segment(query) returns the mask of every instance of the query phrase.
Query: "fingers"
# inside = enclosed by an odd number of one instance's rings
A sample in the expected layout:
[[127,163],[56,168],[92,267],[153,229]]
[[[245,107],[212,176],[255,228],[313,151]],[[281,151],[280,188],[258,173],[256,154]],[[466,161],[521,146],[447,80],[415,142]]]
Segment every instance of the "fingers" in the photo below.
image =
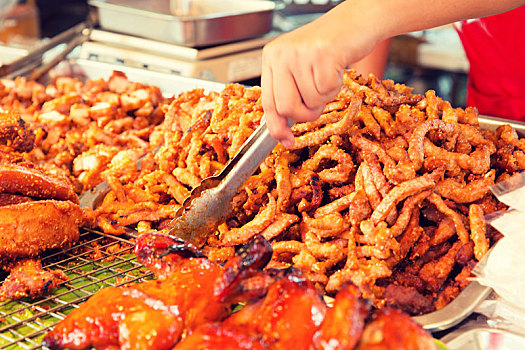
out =
[[[322,102],[314,92],[310,94],[313,84],[311,80],[312,76],[305,77],[303,72],[295,70],[286,63],[279,63],[272,66],[272,71],[274,98],[276,111],[280,116],[293,119],[299,122],[313,121],[318,117],[322,110],[321,104]],[[300,89],[308,93],[309,102],[313,108],[309,108],[306,104]],[[301,81],[297,82],[296,78],[301,78]]]
[[295,139],[290,129],[287,124],[287,118],[285,118],[276,114],[265,114],[267,121],[267,125],[269,133],[280,143],[287,148],[293,147],[295,143]]
[[336,64],[323,64],[321,65],[316,65],[313,70],[313,79],[315,86],[316,91],[326,100],[325,104],[333,99],[339,92],[343,83],[343,76],[344,70],[338,69]]
[[294,137],[286,123],[286,117],[280,116],[277,112],[275,104],[273,84],[273,76],[271,68],[267,61],[265,61],[263,56],[262,72],[261,77],[261,87],[262,91],[261,95],[263,108],[267,122],[267,126],[271,136],[286,147],[289,148],[294,146]]
[[281,57],[280,52],[274,50],[270,45],[263,50],[263,60],[261,80],[262,94],[262,103],[269,131],[272,136],[286,147],[292,147],[294,143],[294,138],[287,124],[287,118],[300,122],[306,122],[316,120],[319,116],[328,100],[325,96],[320,96],[316,90],[311,66],[306,70],[298,66],[293,69],[293,64],[298,62],[289,56]]

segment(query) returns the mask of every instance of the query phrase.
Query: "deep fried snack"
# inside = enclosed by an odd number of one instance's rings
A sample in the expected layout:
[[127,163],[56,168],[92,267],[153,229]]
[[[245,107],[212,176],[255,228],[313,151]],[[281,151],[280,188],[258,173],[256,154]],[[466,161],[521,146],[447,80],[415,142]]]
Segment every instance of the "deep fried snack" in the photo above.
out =
[[30,197],[21,195],[6,193],[0,193],[0,206],[2,206],[16,204],[32,201],[34,200]]
[[[346,70],[342,89],[316,122],[296,123],[292,128],[296,141],[293,150],[278,146],[233,198],[231,214],[210,237],[204,251],[218,261],[223,261],[234,252],[234,246],[261,234],[270,239],[275,251],[271,267],[297,266],[320,289],[334,295],[347,281],[352,281],[378,306],[383,305],[385,288],[392,283],[406,288],[418,284],[417,292],[436,308],[451,300],[465,285],[454,280],[462,270],[485,251],[484,242],[494,243],[500,235],[481,232],[481,215],[505,208],[488,190],[490,185],[525,168],[525,144],[511,127],[500,127],[494,132],[480,130],[476,109],[454,108],[430,90],[423,95],[413,94],[409,87]],[[165,229],[190,191],[206,177],[219,173],[259,124],[263,115],[259,88],[229,83],[222,91],[208,93],[201,89],[190,90],[173,98],[163,98],[158,88],[128,81],[123,73],[114,73],[107,81],[102,79],[83,82],[70,78],[60,78],[47,86],[21,79],[2,81],[6,88],[0,90],[2,107],[18,109],[23,118],[34,122],[35,148],[25,156],[45,168],[58,167],[67,173],[77,189],[88,190],[101,181],[106,180],[112,189],[93,215],[99,227],[107,233],[121,234],[132,228],[142,231]],[[432,277],[427,272],[441,260],[452,271],[445,277]],[[453,258],[445,258],[447,251],[459,241],[461,245]],[[140,168],[136,160],[145,155]],[[420,270],[428,281],[424,281],[419,275]],[[10,196],[7,200],[23,200]]]
[[414,164],[417,171],[422,166],[424,158],[424,144],[425,135],[431,130],[439,130],[445,133],[453,133],[455,129],[454,124],[447,123],[439,119],[429,119],[429,120],[419,125],[414,129],[410,138],[408,151],[408,155]]
[[20,164],[0,162],[0,192],[6,193],[19,194],[38,198],[64,200],[69,200],[78,204],[78,197],[70,181],[60,173],[54,173],[47,172],[34,168],[29,165],[25,166]]
[[469,237],[468,232],[465,227],[462,216],[458,213],[452,209],[447,206],[447,205],[439,195],[433,192],[429,197],[429,202],[435,205],[438,210],[447,216],[451,218],[455,225],[457,234],[459,238],[463,244],[467,244],[470,240]]
[[64,247],[75,242],[79,239],[79,227],[84,221],[82,209],[76,204],[70,201],[43,200],[22,203],[0,207],[0,261],[8,261],[20,258],[35,257],[47,249]]
[[33,149],[35,140],[35,136],[29,125],[18,115],[4,111],[0,111],[0,145],[4,145],[17,152],[27,152]]
[[439,171],[435,171],[435,172],[422,175],[422,176],[415,179],[404,182],[393,188],[377,207],[372,214],[371,217],[372,222],[377,225],[381,221],[385,219],[389,212],[395,205],[407,197],[435,186],[436,181],[441,175]]
[[436,184],[435,192],[445,198],[450,199],[457,203],[470,203],[482,199],[489,191],[489,187],[494,185],[496,171],[493,169],[480,178],[472,181],[467,184],[451,178],[444,179]]
[[489,241],[486,235],[486,231],[484,218],[484,214],[483,210],[481,206],[476,204],[471,204],[469,208],[469,218],[471,233],[471,238],[474,243],[474,255],[479,262],[487,252],[489,248]]
[[53,270],[47,271],[42,269],[41,261],[28,259],[16,262],[10,269],[10,274],[3,282],[0,288],[0,301],[7,299],[13,300],[26,297],[37,297],[47,294],[53,288],[57,287],[60,283],[68,280],[68,278],[61,270]]

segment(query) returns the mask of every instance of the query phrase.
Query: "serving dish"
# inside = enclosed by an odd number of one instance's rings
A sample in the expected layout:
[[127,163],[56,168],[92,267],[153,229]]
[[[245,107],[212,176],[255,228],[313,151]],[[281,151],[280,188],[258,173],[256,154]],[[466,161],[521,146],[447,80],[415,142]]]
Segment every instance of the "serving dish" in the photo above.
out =
[[98,9],[99,24],[104,29],[177,44],[186,46],[199,47],[220,44],[264,35],[270,31],[275,5],[272,1],[237,0],[201,0],[185,1],[189,6],[179,8],[173,5],[178,1],[171,1],[172,5],[167,0],[128,0],[90,0],[89,4]]
[[[197,88],[201,88],[207,91],[219,91],[224,88],[224,84],[215,82],[186,77],[178,75],[162,73],[144,69],[88,60],[84,59],[68,59],[61,62],[60,66],[56,67],[55,70],[50,72],[51,76],[65,66],[77,77],[84,79],[90,79],[107,78],[111,75],[113,71],[120,71],[126,74],[129,80],[159,87],[163,94],[169,96],[174,95]],[[45,85],[49,79],[49,76],[45,76],[42,81]],[[21,73],[26,76],[31,71],[26,71]]]

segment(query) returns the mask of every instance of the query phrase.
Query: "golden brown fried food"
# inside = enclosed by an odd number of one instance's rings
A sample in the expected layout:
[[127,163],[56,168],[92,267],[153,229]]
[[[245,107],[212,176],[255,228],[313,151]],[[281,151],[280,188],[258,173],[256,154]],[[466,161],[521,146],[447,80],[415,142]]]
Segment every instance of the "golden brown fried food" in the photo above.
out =
[[39,198],[47,199],[68,200],[78,204],[78,195],[75,193],[74,188],[69,180],[60,173],[53,174],[49,172],[45,172],[36,168],[31,167],[31,164],[20,164],[0,162],[0,192],[4,193],[19,194]]
[[[414,293],[442,306],[464,285],[451,283],[469,262],[475,262],[500,235],[483,231],[482,215],[506,208],[488,192],[489,186],[525,168],[525,144],[511,127],[500,126],[496,132],[481,131],[475,108],[454,108],[430,90],[423,95],[413,94],[410,88],[387,80],[381,81],[372,76],[364,77],[351,70],[344,73],[344,86],[316,122],[295,124],[292,129],[297,141],[291,151],[278,146],[234,198],[232,213],[211,236],[204,251],[222,262],[234,251],[232,245],[247,242],[259,233],[269,238],[276,252],[271,266],[296,266],[321,289],[332,294],[351,280],[378,306],[382,305],[385,287],[394,284],[409,288],[411,279],[399,276],[417,276],[439,261],[456,242],[461,241],[457,256],[447,260],[452,269],[445,279],[428,277]],[[123,73],[115,72],[107,81],[102,79],[83,82],[73,78],[59,78],[47,87],[24,79],[2,80],[6,89],[0,89],[0,106],[19,110],[24,119],[35,122],[35,148],[27,157],[46,167],[53,165],[65,170],[78,189],[87,190],[105,179],[112,189],[93,215],[101,230],[113,234],[123,234],[127,226],[141,230],[164,230],[188,193],[204,178],[219,172],[259,124],[263,114],[260,98],[260,88],[229,84],[220,92],[205,93],[202,89],[188,91],[172,99],[163,98],[157,88],[129,81]],[[138,170],[134,161],[149,152]],[[466,254],[470,246],[477,254]],[[435,288],[448,290],[438,295]]]
[[17,152],[29,152],[34,148],[35,136],[29,125],[18,115],[4,111],[0,111],[0,145],[4,145]]
[[0,301],[7,299],[17,299],[27,297],[37,297],[47,294],[51,289],[57,287],[62,282],[69,279],[61,270],[53,270],[47,271],[42,269],[41,261],[28,259],[16,262],[10,269],[10,274],[3,282],[0,288]]
[[[454,109],[430,90],[424,96],[412,94],[409,87],[346,71],[341,92],[326,108],[322,116],[314,122],[296,124],[292,128],[296,141],[294,148],[287,150],[279,145],[234,197],[232,213],[209,238],[205,251],[215,258],[226,259],[229,246],[244,243],[259,233],[270,239],[275,251],[271,266],[294,266],[327,293],[334,294],[347,282],[352,281],[378,306],[382,305],[385,288],[394,283],[408,288],[410,279],[402,279],[402,269],[412,276],[425,276],[414,300],[420,297],[441,303],[447,298],[436,295],[435,290],[447,286],[464,264],[458,257],[445,258],[446,250],[459,241],[463,250],[470,246],[474,237],[478,240],[477,257],[481,256],[482,242],[494,243],[496,239],[489,233],[481,234],[479,210],[468,216],[469,205],[478,204],[488,213],[499,208],[488,189],[504,172],[518,167],[522,145],[511,131],[502,128],[496,133],[481,131],[475,109]],[[259,88],[247,88],[233,84],[218,93],[205,94],[202,90],[189,91],[175,98],[168,109],[162,126],[164,144],[142,171],[133,170],[127,178],[129,182],[110,181],[113,190],[95,213],[100,226],[108,233],[124,232],[123,226],[139,223],[153,229],[163,230],[169,221],[170,208],[177,208],[191,189],[207,176],[219,172],[258,124],[262,115]],[[441,270],[444,277],[430,276],[427,272],[442,259]],[[146,204],[149,210],[168,214],[162,216],[135,209]],[[507,168],[491,168],[491,164],[507,162]]]
[[9,261],[21,258],[35,257],[47,249],[64,247],[75,242],[79,239],[79,227],[84,221],[82,209],[76,204],[70,201],[42,200],[16,204],[0,207],[0,261]]

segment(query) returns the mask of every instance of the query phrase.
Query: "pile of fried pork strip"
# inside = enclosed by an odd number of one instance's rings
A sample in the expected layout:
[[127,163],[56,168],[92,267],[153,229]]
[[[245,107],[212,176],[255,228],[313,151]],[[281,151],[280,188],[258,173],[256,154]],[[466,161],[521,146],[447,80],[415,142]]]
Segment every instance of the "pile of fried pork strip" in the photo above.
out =
[[[234,256],[236,246],[247,243],[260,234],[270,243],[274,253],[267,268],[296,268],[324,294],[333,296],[351,281],[376,306],[392,305],[414,315],[440,309],[454,299],[469,282],[472,268],[501,236],[484,224],[484,215],[507,208],[489,192],[489,186],[525,168],[525,144],[510,126],[502,125],[494,132],[480,129],[475,108],[454,108],[430,91],[423,95],[413,94],[407,86],[346,71],[340,94],[327,105],[319,120],[294,125],[295,145],[291,150],[278,145],[260,168],[243,186],[233,201],[234,211],[209,237],[202,251],[213,262],[223,262]],[[32,126],[36,146],[23,157],[40,166],[57,168],[67,175],[79,194],[106,180],[112,189],[98,208],[86,212],[83,219],[107,233],[122,234],[126,226],[140,232],[166,231],[173,216],[191,190],[203,179],[219,172],[258,125],[263,115],[259,87],[248,88],[235,84],[227,85],[222,91],[208,93],[198,88],[172,98],[163,97],[158,88],[129,81],[123,73],[116,72],[109,78],[84,82],[63,76],[47,87],[21,78],[0,81],[0,107],[17,113]]]

